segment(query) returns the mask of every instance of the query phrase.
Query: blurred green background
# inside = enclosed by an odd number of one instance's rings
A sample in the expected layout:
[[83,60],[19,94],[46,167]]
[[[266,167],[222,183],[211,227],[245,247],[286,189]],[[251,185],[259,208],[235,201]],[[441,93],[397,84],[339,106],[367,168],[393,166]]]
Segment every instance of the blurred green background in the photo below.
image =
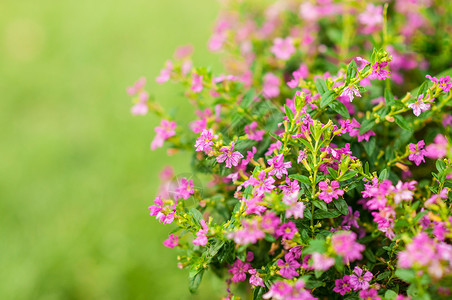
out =
[[[158,174],[165,164],[174,164],[177,173],[189,171],[189,163],[184,155],[167,158],[164,148],[151,153],[149,145],[154,135],[153,127],[160,122],[154,116],[134,117],[130,114],[131,102],[124,89],[144,74],[148,79],[148,90],[166,107],[178,106],[182,110],[188,105],[181,95],[183,90],[171,84],[159,86],[153,80],[178,45],[191,43],[195,46],[194,65],[205,65],[220,69],[219,56],[208,53],[206,45],[220,5],[214,0],[139,0],[97,1],[7,0],[0,2],[0,263],[0,299],[213,299],[212,294],[224,294],[223,286],[215,279],[206,277],[197,296],[190,296],[187,287],[187,270],[179,270],[176,265],[177,250],[168,250],[161,244],[172,227],[163,226],[148,214],[148,207],[153,200],[159,183]],[[186,122],[188,116],[178,113]]]

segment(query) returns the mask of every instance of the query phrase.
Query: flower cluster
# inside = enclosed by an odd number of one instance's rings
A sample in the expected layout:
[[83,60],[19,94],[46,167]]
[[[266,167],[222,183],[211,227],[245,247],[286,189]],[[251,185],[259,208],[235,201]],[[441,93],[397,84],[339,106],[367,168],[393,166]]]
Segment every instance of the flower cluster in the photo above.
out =
[[[191,58],[192,46],[180,47],[155,80],[160,84],[172,80],[180,83],[195,111],[191,120],[180,119],[169,113],[148,94],[144,77],[126,90],[133,99],[132,114],[139,115],[153,113],[161,119],[151,146],[153,150],[166,145],[170,154],[184,149],[192,153],[191,167],[194,177],[177,178],[169,168],[161,176],[162,186],[149,210],[162,224],[171,224],[170,234],[163,244],[180,252],[178,266],[189,270],[189,290],[195,292],[205,274],[223,276],[226,299],[237,299],[252,291],[253,299],[437,299],[451,296],[452,268],[452,88],[451,69],[445,70],[452,65],[450,33],[452,5],[447,1],[395,0],[383,5],[381,1],[297,0],[271,1],[227,0],[208,44],[210,51],[225,53],[225,74],[215,75],[210,69],[194,67]],[[203,188],[192,179],[200,174],[210,182]]]

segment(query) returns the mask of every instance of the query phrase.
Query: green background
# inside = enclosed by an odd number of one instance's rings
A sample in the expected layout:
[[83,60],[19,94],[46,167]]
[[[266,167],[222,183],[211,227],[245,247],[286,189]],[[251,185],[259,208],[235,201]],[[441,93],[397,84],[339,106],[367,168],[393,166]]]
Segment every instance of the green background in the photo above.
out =
[[212,299],[226,293],[217,279],[206,277],[197,296],[190,296],[187,287],[187,270],[179,270],[176,265],[177,250],[168,250],[161,244],[172,227],[162,225],[149,215],[147,207],[153,202],[159,182],[158,174],[165,164],[175,165],[176,173],[189,172],[189,162],[186,156],[180,155],[168,158],[164,149],[151,152],[149,146],[159,120],[154,116],[134,117],[130,114],[131,101],[124,89],[142,75],[148,78],[148,89],[165,108],[178,106],[180,121],[188,121],[189,115],[182,113],[189,106],[182,96],[182,90],[171,83],[159,87],[154,81],[166,59],[170,59],[177,45],[192,43],[195,47],[194,61],[196,66],[212,66],[220,71],[220,57],[209,53],[206,45],[220,5],[214,0],[145,0],[93,1],[9,0],[0,2],[0,289],[0,299]]

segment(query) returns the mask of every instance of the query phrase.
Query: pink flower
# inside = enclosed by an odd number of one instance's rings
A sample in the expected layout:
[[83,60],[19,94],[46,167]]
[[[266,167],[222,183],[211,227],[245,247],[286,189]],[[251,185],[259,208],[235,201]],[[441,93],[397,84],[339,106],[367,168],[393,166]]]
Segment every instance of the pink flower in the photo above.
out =
[[206,236],[208,232],[208,228],[204,220],[201,220],[200,223],[202,227],[196,234],[197,237],[193,240],[193,244],[196,245],[204,246],[206,245],[208,241],[207,236]]
[[277,229],[275,233],[277,237],[283,236],[282,237],[282,239],[292,239],[294,236],[297,231],[298,233],[298,231],[295,224],[291,221],[287,221],[289,222],[283,224]]
[[417,183],[416,181],[412,181],[403,183],[402,181],[399,181],[395,187],[393,188],[394,196],[394,201],[397,205],[398,204],[402,201],[411,201],[413,198],[413,192]]
[[348,131],[350,136],[357,136],[358,138],[358,142],[360,142],[364,140],[369,141],[369,138],[376,135],[374,131],[370,130],[360,136],[359,131],[361,125],[357,120],[353,118],[349,126],[348,124],[347,126],[348,120],[341,123],[341,128],[343,124],[345,127],[344,131],[347,132],[348,129]]
[[276,281],[270,288],[268,292],[261,297],[264,299],[271,299],[269,298],[278,299],[289,299],[285,297],[292,292],[292,287],[288,284],[282,281]]
[[434,139],[434,143],[427,146],[425,150],[425,156],[426,156],[433,159],[439,159],[444,157],[447,155],[448,147],[448,142],[447,138],[443,135],[442,134],[438,134]]
[[173,65],[171,61],[169,59],[166,63],[165,68],[161,70],[160,74],[159,75],[156,79],[156,82],[160,84],[167,82],[170,78],[173,67]]
[[359,90],[355,85],[345,88],[344,90],[340,96],[344,96],[348,97],[350,102],[352,102],[355,96],[356,97],[361,97],[361,93],[360,95]]
[[149,207],[151,217],[152,216],[156,216],[156,219],[158,219],[160,223],[167,224],[173,223],[177,202],[169,201],[168,202],[174,205],[163,205],[163,201],[160,196],[157,196],[154,201],[154,205],[153,205]]
[[195,144],[196,150],[197,151],[203,151],[207,154],[212,150],[213,140],[212,142],[213,136],[213,134],[211,130],[204,129],[201,134],[199,138],[197,139]]
[[262,216],[261,226],[263,230],[271,234],[273,234],[277,229],[281,221],[279,217],[275,213],[271,211],[267,211],[263,217]]
[[274,39],[272,49],[271,47],[271,52],[278,58],[283,60],[287,60],[294,54],[296,50],[293,44],[292,38],[288,37],[284,39],[280,38],[278,38]]
[[422,162],[425,162],[424,156],[426,155],[426,150],[423,149],[425,143],[423,140],[419,140],[417,144],[410,143],[409,146],[408,146],[411,153],[410,154],[408,158],[409,160],[414,162],[417,166]]
[[309,74],[306,64],[301,64],[299,68],[295,71],[292,74],[294,78],[288,82],[287,81],[287,85],[291,88],[295,88],[297,87],[299,83],[299,79],[302,79],[306,78]]
[[175,130],[176,126],[176,122],[163,119],[161,122],[160,126],[159,126],[154,129],[157,134],[151,144],[151,150],[155,150],[156,149],[163,146],[163,142],[176,134]]
[[321,191],[324,191],[319,194],[319,199],[323,200],[327,203],[330,203],[333,199],[338,199],[338,197],[343,195],[344,191],[341,189],[339,189],[339,182],[337,181],[332,181],[330,186],[327,181],[322,181],[319,183],[319,187]]
[[263,79],[263,96],[269,99],[278,97],[280,93],[280,88],[279,90],[280,82],[280,78],[272,73],[266,73]]
[[370,76],[368,78],[372,80],[374,79],[383,80],[390,77],[390,71],[384,70],[384,69],[388,64],[388,62],[384,62],[378,63],[377,61],[372,67],[372,72]]
[[264,133],[265,135],[265,130],[256,130],[258,125],[256,121],[254,121],[250,124],[245,126],[245,132],[248,136],[249,139],[257,141],[261,141],[263,138]]
[[283,175],[288,175],[287,168],[291,168],[291,162],[284,162],[284,158],[282,153],[266,161],[271,166],[273,166],[273,168],[269,173],[269,175],[274,175],[279,179],[281,179]]
[[185,59],[186,58],[192,55],[194,49],[193,45],[189,44],[187,45],[179,46],[176,50],[174,54],[174,57],[179,60]]
[[422,93],[420,96],[419,94],[418,100],[413,103],[408,104],[408,107],[413,109],[413,113],[415,116],[419,116],[421,113],[430,109],[430,104],[426,103],[422,101],[424,96]]
[[356,266],[354,269],[354,274],[350,276],[350,285],[355,291],[362,290],[367,290],[369,287],[369,283],[372,279],[374,274],[370,273],[372,272],[366,271],[363,276],[363,270],[359,267]]
[[294,277],[299,276],[299,273],[295,271],[301,266],[299,262],[295,259],[291,253],[286,253],[284,259],[285,260],[279,259],[277,262],[278,267],[281,267],[280,272],[281,276],[288,279],[292,279]]
[[255,286],[259,286],[264,287],[263,279],[259,276],[259,273],[255,270],[257,269],[251,269],[247,271],[249,272],[247,273],[251,274],[251,276],[249,282],[251,285]]
[[146,79],[145,77],[141,77],[138,81],[135,82],[133,86],[127,88],[127,93],[131,96],[133,96],[137,94],[142,90],[146,83]]
[[163,243],[163,245],[169,248],[173,248],[177,246],[179,240],[177,235],[171,234],[170,234],[168,238]]
[[191,90],[196,93],[200,93],[203,89],[203,76],[198,74],[194,73],[192,79],[192,81]]
[[229,272],[233,274],[232,281],[236,283],[240,281],[242,281],[246,280],[246,273],[251,267],[251,265],[242,261],[239,259],[237,259],[233,264],[231,269],[229,269]]
[[369,34],[373,32],[380,27],[381,24],[383,24],[383,8],[380,4],[380,6],[376,6],[372,4],[368,3],[370,4],[367,4],[366,9],[363,13],[359,14],[358,19],[360,23],[360,24],[364,25],[363,32],[365,34]]
[[378,294],[377,290],[372,288],[373,289],[365,290],[361,290],[359,294],[360,298],[366,300],[379,300],[382,298],[378,296]]
[[297,163],[301,163],[302,160],[306,158],[306,155],[304,151],[303,150],[299,150],[299,153],[297,159]]
[[192,178],[189,182],[186,178],[182,178],[175,192],[175,197],[174,195],[175,200],[181,199],[182,198],[186,200],[192,195],[194,194],[194,190],[193,187],[194,187]]
[[231,144],[230,148],[228,147],[222,147],[220,150],[221,154],[216,158],[217,162],[221,163],[226,162],[226,166],[227,168],[231,168],[233,166],[237,166],[239,162],[243,157],[243,155],[239,152],[237,151],[233,152],[235,143],[234,140]]
[[349,275],[345,275],[342,279],[336,279],[335,282],[335,286],[333,289],[334,292],[338,293],[343,296],[347,293],[351,291],[350,281],[350,277]]
[[312,261],[312,268],[313,266],[314,270],[318,270],[325,271],[335,264],[335,262],[334,258],[328,257],[327,255],[314,252],[311,257]]
[[430,79],[433,83],[438,83],[438,87],[439,87],[446,93],[448,93],[452,88],[452,81],[450,76],[440,77],[439,79],[435,77],[429,76],[431,75],[426,75],[426,78]]
[[239,230],[228,235],[229,238],[233,238],[235,243],[239,245],[245,245],[250,243],[254,244],[259,240],[264,238],[265,234],[261,229],[257,220],[258,219],[254,219],[249,221],[245,220],[242,220],[243,229]]
[[257,195],[255,196],[260,196],[264,195],[264,193],[272,191],[275,187],[273,184],[275,181],[274,177],[269,176],[271,177],[266,178],[267,174],[263,169],[258,175],[258,179],[251,177],[244,183],[244,186],[252,185],[254,187],[254,191],[253,192]]
[[147,103],[149,96],[147,92],[143,91],[139,93],[138,99],[138,103],[135,104],[131,109],[131,113],[134,115],[146,115],[149,109]]
[[333,250],[339,255],[343,257],[344,262],[347,263],[351,262],[357,259],[362,259],[362,255],[361,252],[365,250],[365,246],[360,244],[356,242],[356,235],[354,232],[350,232],[342,231],[343,232],[338,232],[333,235],[331,239],[332,243]]

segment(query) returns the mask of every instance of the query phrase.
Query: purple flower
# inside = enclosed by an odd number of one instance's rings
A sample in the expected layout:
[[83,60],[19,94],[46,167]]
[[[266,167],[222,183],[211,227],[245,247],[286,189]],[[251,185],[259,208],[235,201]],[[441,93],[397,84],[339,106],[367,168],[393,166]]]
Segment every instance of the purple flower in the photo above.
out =
[[276,281],[270,288],[268,292],[261,297],[264,299],[271,299],[269,298],[278,299],[286,299],[286,296],[292,292],[292,287],[288,284],[282,281]]
[[424,145],[425,147],[425,143],[423,140],[419,140],[417,144],[410,143],[409,146],[408,146],[411,153],[410,154],[408,158],[411,162],[412,161],[418,166],[421,162],[425,162],[424,156],[426,155],[426,150],[423,149]]
[[345,226],[346,225],[352,227],[359,228],[357,221],[360,215],[359,211],[352,212],[354,211],[352,209],[349,205],[348,209],[349,211],[348,215],[344,216],[344,218],[341,224],[341,226]]
[[350,102],[352,102],[355,96],[357,97],[361,97],[361,93],[360,95],[359,90],[355,85],[345,88],[344,90],[340,96],[344,96],[348,97]]
[[264,133],[265,135],[265,130],[256,130],[258,125],[259,124],[255,121],[253,121],[250,125],[246,125],[245,128],[245,132],[248,136],[249,139],[257,141],[261,141],[263,138]]
[[256,269],[251,269],[247,271],[251,276],[249,282],[251,285],[255,286],[259,286],[264,287],[263,279],[259,276],[259,274]]
[[244,186],[251,185],[254,187],[253,194],[254,192],[256,196],[260,196],[264,195],[264,193],[272,191],[275,187],[273,184],[275,181],[274,177],[269,176],[271,177],[266,178],[267,174],[263,169],[258,175],[258,179],[251,177],[244,184]]
[[271,52],[278,58],[283,60],[287,60],[295,53],[296,49],[293,44],[292,38],[290,37],[284,38],[286,39],[278,38],[274,39],[272,49],[271,47]]
[[297,163],[301,163],[302,160],[306,158],[306,155],[304,151],[303,150],[299,150],[299,154],[297,158]]
[[152,216],[156,216],[156,220],[157,218],[161,223],[165,224],[169,224],[173,222],[174,218],[175,211],[177,203],[170,200],[164,202],[168,202],[174,205],[164,205],[163,201],[160,196],[157,196],[154,201],[154,205],[153,205],[149,207],[151,217]]
[[342,279],[336,279],[335,282],[335,286],[333,289],[334,292],[338,293],[343,296],[347,293],[351,291],[350,281],[350,277],[349,275],[345,275]]
[[408,107],[413,109],[413,113],[415,116],[419,116],[421,113],[430,109],[430,104],[428,103],[423,102],[423,98],[424,96],[422,93],[420,96],[419,94],[418,100],[413,103],[408,104]]
[[314,269],[315,270],[320,270],[325,271],[335,264],[335,259],[324,254],[319,254],[321,253],[314,252],[311,257],[312,262],[312,266]]
[[240,160],[244,156],[239,152],[237,151],[233,152],[235,143],[234,140],[231,144],[230,148],[228,147],[222,147],[220,150],[221,154],[216,158],[217,162],[221,163],[226,162],[226,166],[227,168],[231,168],[233,166],[237,166]]
[[179,240],[177,235],[171,234],[170,234],[168,238],[163,243],[163,245],[169,248],[173,248],[177,246]]
[[147,92],[143,91],[139,93],[138,99],[138,103],[135,104],[131,109],[131,113],[134,115],[146,115],[149,109],[147,103],[149,96]]
[[212,140],[213,138],[213,134],[210,130],[204,129],[201,134],[199,138],[197,139],[195,144],[196,150],[197,151],[203,151],[207,154],[208,153],[212,150],[213,141]]
[[446,93],[448,93],[452,88],[452,83],[451,78],[450,76],[440,77],[439,79],[435,77],[429,76],[431,75],[426,75],[426,78],[430,79],[433,83],[438,83],[438,87],[439,87]]
[[372,72],[370,76],[369,75],[369,79],[374,80],[372,79],[384,80],[387,78],[389,78],[390,73],[391,72],[383,69],[388,65],[388,62],[384,62],[378,63],[377,61],[372,67]]
[[191,89],[192,91],[196,93],[200,93],[203,89],[203,76],[195,73],[196,74],[193,74]]
[[354,269],[354,274],[350,276],[350,285],[355,291],[362,290],[367,290],[369,287],[369,283],[373,277],[373,275],[370,271],[366,271],[363,276],[363,270],[359,267],[356,266]]
[[330,203],[333,199],[338,199],[338,197],[343,195],[344,191],[341,189],[339,189],[339,182],[337,181],[332,181],[330,186],[327,181],[322,181],[319,183],[319,187],[322,191],[319,195],[319,199],[323,200],[327,203]]
[[359,294],[360,298],[366,300],[379,300],[382,298],[378,296],[378,293],[376,289],[370,289],[368,290],[361,290]]
[[159,126],[154,129],[157,134],[151,144],[151,150],[155,150],[156,149],[163,146],[163,142],[176,134],[175,130],[176,126],[176,122],[163,119],[161,122],[160,126]]
[[229,269],[229,272],[233,274],[232,281],[236,283],[240,281],[242,281],[246,280],[246,273],[251,267],[251,265],[242,261],[239,259],[237,259],[233,264],[231,269]]
[[272,73],[266,73],[263,79],[263,96],[269,99],[278,97],[280,93],[280,91],[279,87],[281,82],[280,83],[280,78]]
[[[350,136],[357,136],[358,138],[358,142],[360,142],[363,140],[369,141],[370,136],[375,136],[375,132],[371,130],[370,130],[360,136],[359,131],[361,124],[355,119],[353,119],[350,124],[349,126],[346,121],[340,125],[344,125],[344,129],[343,130],[348,131]],[[342,127],[341,130],[342,131]]]
[[192,195],[194,194],[194,188],[193,190],[194,184],[193,186],[193,181],[191,178],[189,181],[185,178],[182,178],[180,182],[178,187],[176,189],[175,194],[174,196],[175,200],[181,199],[182,198],[186,200]]
[[204,246],[206,245],[208,241],[207,236],[206,236],[208,232],[208,228],[204,220],[202,220],[200,221],[202,228],[196,234],[197,237],[193,240],[193,244],[196,245]]
[[413,198],[413,190],[414,190],[417,183],[416,181],[412,181],[403,183],[402,181],[399,181],[395,187],[393,188],[394,196],[394,201],[397,205],[398,204],[402,201],[411,201]]
[[280,259],[277,262],[278,267],[281,267],[280,272],[281,276],[288,279],[292,279],[294,277],[299,276],[299,273],[295,271],[302,265],[293,257],[293,256],[290,252],[286,254],[285,255],[284,260]]
[[262,231],[260,227],[257,219],[249,220],[249,221],[244,219],[242,222],[243,228],[244,229],[239,230],[228,235],[229,238],[233,238],[235,242],[239,245],[245,245],[250,243],[254,244],[255,243],[259,240],[264,238],[266,234]]
[[288,222],[281,225],[276,231],[276,236],[280,237],[281,235],[283,239],[292,239],[294,236],[297,231],[298,233],[298,231],[295,225],[296,224],[291,221],[288,221]]
[[279,217],[275,213],[271,211],[267,211],[263,217],[262,216],[261,225],[262,229],[267,232],[271,234],[273,234],[277,229],[281,221]]
[[160,74],[159,75],[156,79],[156,82],[160,84],[161,84],[168,81],[170,79],[172,68],[173,70],[173,65],[171,61],[169,60],[168,60],[165,65],[165,68],[161,70]]
[[309,73],[306,64],[301,64],[299,69],[293,72],[292,74],[294,78],[295,79],[290,80],[287,84],[290,88],[295,88],[298,86],[299,80],[299,79],[303,79],[307,77]]
[[287,168],[291,168],[291,162],[284,162],[284,158],[282,153],[266,161],[271,166],[273,166],[273,168],[269,173],[269,175],[274,175],[279,179],[281,179],[284,174],[288,176]]
[[338,255],[342,256],[345,263],[351,262],[357,259],[362,259],[362,255],[361,253],[365,248],[365,246],[360,244],[356,242],[356,234],[353,232],[347,232],[344,231],[340,232],[334,233],[331,239],[333,249]]
[[443,135],[442,134],[438,134],[434,139],[434,143],[427,146],[425,150],[426,150],[425,156],[426,156],[433,159],[439,159],[445,157],[447,153],[448,149],[448,142],[447,138]]

